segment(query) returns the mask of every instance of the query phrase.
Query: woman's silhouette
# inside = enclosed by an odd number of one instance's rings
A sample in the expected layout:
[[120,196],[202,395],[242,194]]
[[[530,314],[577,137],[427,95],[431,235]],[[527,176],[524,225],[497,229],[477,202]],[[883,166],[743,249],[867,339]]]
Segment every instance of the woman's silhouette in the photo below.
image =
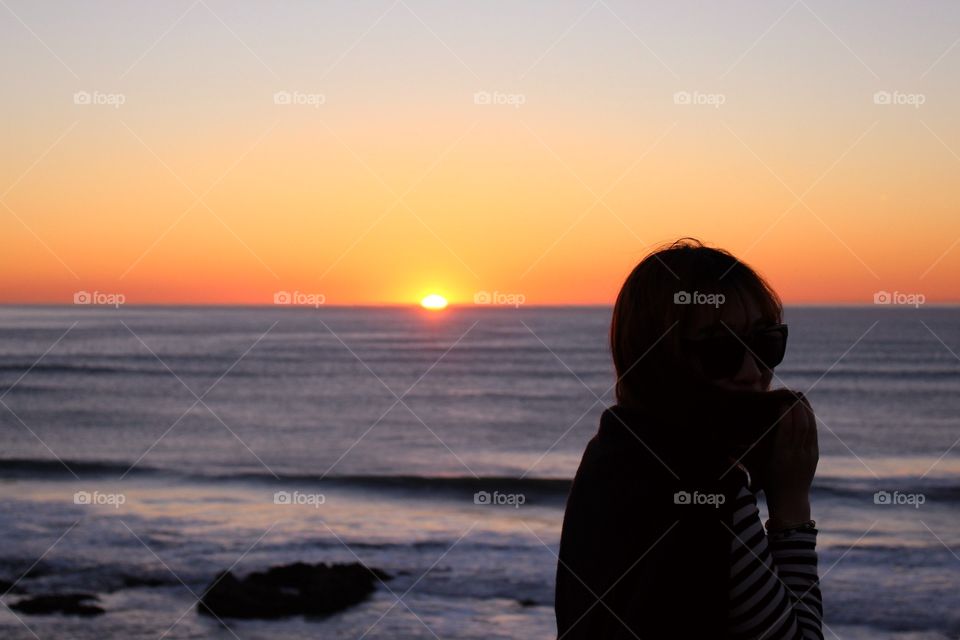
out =
[[[560,639],[757,638],[822,638],[822,608],[815,548],[817,531],[810,517],[809,490],[819,457],[814,414],[804,395],[783,389],[769,391],[774,369],[784,357],[787,337],[779,297],[757,273],[730,254],[684,238],[646,256],[628,276],[615,303],[609,339],[617,376],[616,405],[603,412],[598,431],[588,444],[568,498],[561,539],[556,588],[556,615]],[[770,518],[761,525],[755,493],[765,493]]]

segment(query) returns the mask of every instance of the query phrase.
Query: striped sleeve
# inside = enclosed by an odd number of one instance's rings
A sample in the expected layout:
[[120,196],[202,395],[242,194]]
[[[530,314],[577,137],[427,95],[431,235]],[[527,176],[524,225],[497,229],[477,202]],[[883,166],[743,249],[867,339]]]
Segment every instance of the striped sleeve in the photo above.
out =
[[791,640],[822,640],[822,604],[817,569],[816,530],[766,533],[761,523],[754,493],[744,486],[737,497],[734,506],[732,527],[733,535],[731,544],[728,629],[730,637],[741,639]]

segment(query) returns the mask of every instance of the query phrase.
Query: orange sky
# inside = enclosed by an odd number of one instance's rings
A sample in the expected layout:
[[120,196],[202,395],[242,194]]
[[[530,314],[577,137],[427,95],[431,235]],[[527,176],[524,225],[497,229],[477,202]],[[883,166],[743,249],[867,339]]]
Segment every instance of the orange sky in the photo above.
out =
[[[859,20],[855,8],[754,5],[751,13],[660,8],[655,14],[624,4],[588,11],[573,3],[531,4],[505,22],[506,5],[468,7],[429,2],[400,6],[313,8],[271,8],[245,3],[153,7],[146,14],[104,4],[89,12],[69,7],[56,14],[26,2],[12,3],[0,26],[6,119],[0,168],[0,302],[70,303],[76,291],[122,292],[128,303],[270,303],[278,290],[322,294],[327,304],[406,303],[436,291],[459,303],[482,291],[521,294],[528,304],[611,303],[626,273],[650,246],[687,234],[730,250],[766,275],[788,303],[869,303],[877,290],[923,293],[928,302],[960,302],[960,130],[957,125],[960,47],[951,48],[960,19],[955,7],[914,18],[881,7]],[[124,104],[75,104],[77,90],[107,101],[119,94]],[[276,103],[276,91],[287,91],[303,104]],[[898,105],[874,101],[875,91],[890,91]],[[493,93],[492,105],[474,99],[479,90]],[[707,103],[686,105],[678,90]]]

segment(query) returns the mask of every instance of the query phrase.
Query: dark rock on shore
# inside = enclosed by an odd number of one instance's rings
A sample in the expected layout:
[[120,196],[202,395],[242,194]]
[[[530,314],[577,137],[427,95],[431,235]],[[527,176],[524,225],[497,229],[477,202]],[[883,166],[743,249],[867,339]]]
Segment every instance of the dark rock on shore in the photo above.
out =
[[9,608],[28,614],[40,615],[45,614],[61,614],[86,616],[99,615],[105,612],[103,608],[88,602],[97,600],[97,596],[93,594],[77,593],[69,593],[65,594],[47,594],[28,597],[11,604]]
[[200,613],[219,617],[272,619],[296,615],[323,616],[332,614],[362,602],[374,591],[379,580],[388,580],[392,577],[381,570],[367,567],[359,563],[339,564],[311,564],[297,563],[273,567],[264,572],[255,572],[240,580],[230,572],[221,572],[206,590],[197,606]]

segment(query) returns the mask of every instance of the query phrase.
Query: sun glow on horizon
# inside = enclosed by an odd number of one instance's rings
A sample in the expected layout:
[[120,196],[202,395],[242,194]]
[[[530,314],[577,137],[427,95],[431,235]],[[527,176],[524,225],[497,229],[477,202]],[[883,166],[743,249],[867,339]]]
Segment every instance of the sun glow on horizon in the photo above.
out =
[[[960,181],[955,179],[960,143],[960,85],[950,79],[960,74],[960,3],[940,3],[905,20],[900,3],[837,2],[823,18],[858,54],[853,57],[815,17],[791,13],[771,30],[775,9],[732,12],[724,4],[620,3],[622,21],[594,13],[573,29],[578,3],[516,3],[514,19],[505,21],[498,3],[433,3],[420,19],[360,2],[308,3],[220,2],[222,19],[172,3],[46,3],[15,0],[3,4],[24,20],[0,20],[0,50],[20,53],[2,86],[7,126],[0,166],[0,305],[72,305],[78,292],[123,297],[124,305],[264,305],[280,290],[322,298],[327,306],[401,307],[439,327],[462,312],[512,308],[514,304],[612,306],[626,277],[650,250],[682,237],[696,237],[751,264],[789,305],[873,305],[876,292],[923,294],[925,305],[960,304]],[[633,27],[650,29],[650,45],[686,80],[721,71],[717,86],[684,86],[648,52],[635,61]],[[426,23],[452,45],[479,79],[510,78],[510,86],[474,86],[455,56],[423,38]],[[906,68],[919,72],[894,94],[895,82]],[[792,190],[815,183],[801,207]],[[318,76],[314,62],[338,53]],[[447,304],[423,305],[434,294]]]
[[423,308],[436,311],[441,310],[446,308],[448,304],[446,298],[438,294],[430,294],[423,298],[420,303]]

